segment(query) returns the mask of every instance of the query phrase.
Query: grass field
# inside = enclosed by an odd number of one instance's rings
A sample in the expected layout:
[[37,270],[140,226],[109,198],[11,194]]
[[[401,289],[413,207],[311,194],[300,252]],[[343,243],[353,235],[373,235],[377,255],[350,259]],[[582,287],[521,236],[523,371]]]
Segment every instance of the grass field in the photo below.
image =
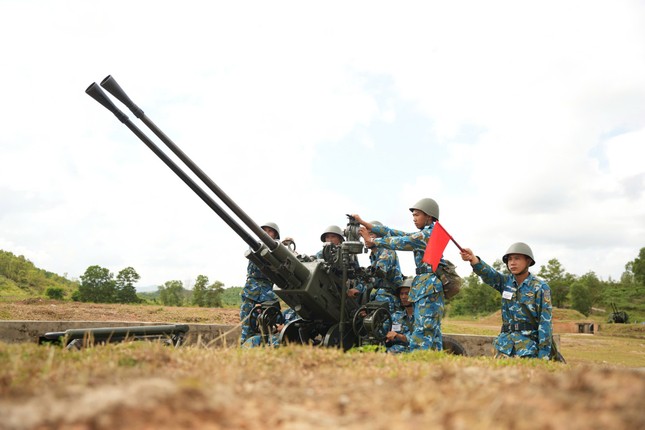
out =
[[[645,341],[638,333],[629,336],[561,334],[561,345],[569,364],[542,361],[451,356],[444,353],[428,352],[398,356],[369,352],[341,352],[337,350],[294,346],[277,349],[242,350],[235,348],[168,347],[157,343],[139,342],[108,345],[72,351],[50,346],[0,343],[0,429],[312,429],[334,428],[381,429],[437,428],[442,429],[584,429],[645,428],[645,414],[642,407],[645,396]],[[188,318],[234,320],[235,310],[218,312],[211,309],[138,308],[98,305],[83,310],[75,303],[73,318],[63,302],[0,303],[1,319],[21,319],[20,314],[42,319],[68,315],[68,319],[86,319],[85,310],[96,317],[129,321],[147,315],[160,316],[154,321],[185,322]],[[496,334],[496,316],[474,320],[445,320],[444,331],[459,330],[479,334]]]

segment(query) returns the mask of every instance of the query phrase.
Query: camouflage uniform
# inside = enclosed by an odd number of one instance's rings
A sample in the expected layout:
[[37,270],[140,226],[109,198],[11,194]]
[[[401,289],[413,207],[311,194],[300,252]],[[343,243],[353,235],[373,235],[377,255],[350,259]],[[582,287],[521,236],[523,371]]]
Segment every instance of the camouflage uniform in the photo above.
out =
[[[370,297],[370,301],[387,302],[389,306],[389,311],[393,314],[400,309],[400,302],[396,295],[396,289],[403,281],[403,276],[401,272],[398,256],[395,251],[389,249],[376,247],[369,255],[370,262],[370,266],[375,269],[379,269],[385,274],[385,278],[375,277],[373,288]],[[363,292],[365,288],[361,283],[356,288]]]
[[242,330],[240,343],[243,344],[249,336],[254,334],[250,325],[250,320],[249,316],[256,305],[270,300],[276,300],[277,296],[273,291],[273,285],[269,278],[265,276],[255,264],[249,261],[247,268],[247,277],[245,285],[241,293],[242,302],[240,308],[240,319],[242,326]]
[[[518,286],[514,275],[500,273],[481,260],[476,264],[472,266],[475,273],[481,277],[484,282],[502,293],[502,318],[503,322],[502,331],[493,344],[499,353],[509,356],[549,358],[551,350],[552,324],[552,315],[551,292],[548,284],[529,273],[528,277]],[[538,323],[537,329],[533,330],[533,325],[520,303],[525,304],[534,318]]]
[[442,350],[441,320],[444,314],[444,301],[442,284],[427,264],[422,261],[426,246],[434,225],[432,224],[417,232],[407,233],[382,226],[374,225],[371,231],[383,237],[372,239],[376,246],[394,250],[413,251],[417,270],[417,274],[413,280],[409,296],[409,300],[414,303],[414,317],[415,321],[413,333],[408,338],[410,342],[410,350],[424,350],[429,349]]
[[[258,334],[250,337],[242,344],[242,348],[247,349],[263,346],[275,347],[279,347],[279,333],[271,334],[268,339],[266,345],[263,344],[262,336]],[[294,310],[288,307],[283,313],[284,321],[284,325],[291,321],[298,317]]]
[[[408,316],[406,310],[402,309],[393,313],[392,318],[392,330],[400,334],[405,335],[409,340],[414,328],[414,315]],[[409,352],[409,342],[397,341],[391,342],[386,342],[387,352],[390,353],[400,353]]]

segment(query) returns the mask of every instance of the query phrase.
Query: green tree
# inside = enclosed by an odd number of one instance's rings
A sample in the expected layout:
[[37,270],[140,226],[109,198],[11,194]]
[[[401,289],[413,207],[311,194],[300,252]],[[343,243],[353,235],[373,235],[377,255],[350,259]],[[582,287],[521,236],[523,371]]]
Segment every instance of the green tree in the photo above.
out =
[[171,280],[173,281],[168,281],[162,286],[158,287],[159,295],[159,299],[162,304],[168,306],[182,306],[185,293],[182,282],[177,280]]
[[194,287],[193,286],[192,304],[196,306],[202,307],[207,306],[206,301],[206,293],[208,286],[209,281],[207,276],[203,275],[198,275],[196,279]]
[[208,286],[205,295],[205,300],[206,306],[211,307],[222,307],[222,297],[224,289],[223,286],[225,285],[219,281],[215,281],[214,283]]
[[570,290],[570,297],[572,308],[578,311],[587,316],[590,314],[592,305],[588,286],[582,281],[578,280],[571,285]]
[[140,280],[140,276],[133,267],[127,267],[119,272],[116,278],[116,296],[115,298],[117,303],[139,303],[140,299],[137,295],[134,284]]
[[80,276],[81,282],[79,289],[79,293],[78,297],[80,301],[86,302],[103,303],[114,303],[116,300],[116,284],[113,278],[113,274],[108,269],[95,265],[87,268],[84,274]]
[[538,274],[538,276],[547,282],[551,289],[552,302],[554,307],[564,307],[569,291],[570,286],[576,279],[575,275],[566,272],[564,268],[558,260],[554,258],[548,261],[546,265],[542,265]]
[[589,297],[590,307],[592,307],[598,304],[602,301],[603,295],[603,290],[605,287],[605,283],[598,278],[594,272],[589,272],[584,275],[580,276],[578,280],[586,286]]
[[507,265],[500,259],[496,259],[491,266],[492,267],[499,272],[505,274],[510,274],[510,270],[509,272]]
[[629,272],[633,273],[634,278],[639,284],[645,285],[645,248],[641,248],[638,257],[631,261],[626,264],[626,268]]
[[480,315],[489,314],[500,309],[501,305],[500,300],[500,294],[493,288],[481,282],[479,276],[472,272],[470,275],[464,278],[466,282],[464,286],[456,297],[452,299],[451,304],[450,311],[452,315]]
[[227,288],[224,288],[221,296],[222,300],[222,304],[225,306],[238,307],[241,305],[241,299],[240,295],[243,288],[241,287],[231,287]]
[[56,300],[63,300],[65,295],[65,291],[63,288],[57,287],[50,287],[45,290],[45,294],[48,298]]

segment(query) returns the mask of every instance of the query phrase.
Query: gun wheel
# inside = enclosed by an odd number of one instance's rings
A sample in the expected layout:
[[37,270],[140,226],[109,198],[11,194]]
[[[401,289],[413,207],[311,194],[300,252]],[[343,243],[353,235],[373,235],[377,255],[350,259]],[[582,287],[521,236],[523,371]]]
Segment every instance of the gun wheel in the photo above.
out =
[[339,324],[335,324],[330,327],[324,337],[323,342],[323,346],[328,347],[342,347],[344,351],[348,350],[355,345],[355,336],[353,332],[348,325],[344,331],[342,341],[341,343],[340,328]]
[[457,341],[453,338],[444,336],[442,339],[443,345],[443,350],[448,353],[455,355],[467,356],[465,348]]
[[384,342],[387,334],[392,329],[392,318],[390,313],[387,309],[381,308],[374,311],[373,314],[363,320],[366,331],[372,335],[378,342]]

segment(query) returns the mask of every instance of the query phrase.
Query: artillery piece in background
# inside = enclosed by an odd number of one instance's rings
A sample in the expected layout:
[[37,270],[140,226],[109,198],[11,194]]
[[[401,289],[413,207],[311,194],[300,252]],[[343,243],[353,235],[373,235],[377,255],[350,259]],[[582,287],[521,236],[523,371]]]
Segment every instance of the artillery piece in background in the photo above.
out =
[[[378,311],[379,307],[368,307],[355,318],[360,304],[347,296],[348,281],[371,275],[354,263],[355,255],[363,252],[363,244],[359,241],[358,224],[351,216],[345,232],[346,240],[339,246],[328,244],[324,249],[325,260],[302,259],[283,244],[274,240],[225,193],[179,148],[132,101],[112,77],[108,76],[99,85],[92,83],[85,92],[108,109],[144,143],[230,227],[250,248],[244,255],[251,261],[280,289],[275,292],[284,302],[296,312],[298,318],[286,324],[280,334],[280,341],[319,345],[347,349],[360,343],[360,338],[367,336],[372,340],[381,338],[383,333],[390,329],[391,319],[379,310],[376,322],[370,313]],[[237,217],[243,226],[236,220],[143,132],[114,104],[101,87],[105,89],[120,101],[156,135]],[[266,307],[271,314],[259,320],[273,323],[274,307]],[[377,330],[366,334],[365,329]],[[360,327],[357,334],[353,327]]]
[[612,309],[612,313],[610,315],[608,319],[608,323],[617,323],[624,324],[628,323],[629,319],[629,318],[628,314],[624,311],[619,311],[615,304],[612,301],[611,305]]
[[121,342],[127,340],[156,340],[172,346],[180,346],[183,342],[185,336],[189,329],[188,325],[184,324],[175,324],[171,325],[156,325],[78,329],[69,329],[65,331],[57,332],[49,332],[39,337],[38,344],[52,344],[61,345],[68,349],[80,349],[85,346],[97,344]]

